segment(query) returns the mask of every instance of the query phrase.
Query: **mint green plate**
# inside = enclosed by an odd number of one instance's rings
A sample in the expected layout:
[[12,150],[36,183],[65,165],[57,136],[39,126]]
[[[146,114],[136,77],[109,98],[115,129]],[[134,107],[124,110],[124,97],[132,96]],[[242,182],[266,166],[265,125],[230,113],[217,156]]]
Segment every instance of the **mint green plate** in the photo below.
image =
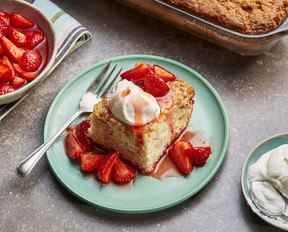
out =
[[286,218],[286,220],[280,217],[271,217],[267,216],[258,209],[253,202],[250,196],[248,176],[248,171],[249,167],[255,163],[259,158],[267,152],[270,151],[279,146],[288,143],[288,134],[278,134],[260,143],[251,151],[243,165],[242,170],[241,183],[242,187],[242,191],[244,195],[246,201],[250,207],[252,211],[265,221],[270,224],[274,226],[282,229],[288,231],[288,221]]
[[126,187],[119,187],[112,184],[102,187],[94,179],[93,175],[83,175],[78,166],[70,162],[65,154],[63,140],[57,141],[47,154],[48,159],[51,169],[57,178],[71,193],[90,204],[116,212],[129,213],[146,213],[161,210],[176,205],[200,191],[211,179],[219,168],[224,159],[228,145],[229,135],[228,121],[224,106],[219,96],[213,87],[198,73],[184,65],[172,60],[150,55],[131,55],[118,57],[100,62],[83,72],[73,80],[68,83],[57,96],[51,106],[47,116],[45,124],[44,137],[45,141],[56,132],[71,115],[76,112],[80,98],[93,79],[99,72],[102,66],[109,61],[122,65],[125,70],[134,66],[137,62],[142,61],[161,65],[178,76],[178,78],[185,80],[195,88],[196,92],[196,101],[192,119],[189,125],[195,131],[203,131],[211,140],[213,152],[207,164],[204,168],[194,169],[191,175],[187,177],[177,177],[167,178],[161,181],[148,176],[138,176],[134,184]]

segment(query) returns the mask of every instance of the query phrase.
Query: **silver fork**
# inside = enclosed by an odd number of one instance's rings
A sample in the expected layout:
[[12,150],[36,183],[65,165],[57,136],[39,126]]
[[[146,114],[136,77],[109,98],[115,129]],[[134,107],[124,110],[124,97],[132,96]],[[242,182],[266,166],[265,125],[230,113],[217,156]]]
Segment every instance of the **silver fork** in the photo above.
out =
[[92,102],[88,104],[80,104],[85,98],[93,96],[95,100],[100,100],[102,96],[103,96],[112,88],[114,84],[120,80],[120,75],[122,68],[114,74],[117,67],[117,64],[110,69],[112,63],[107,63],[101,71],[91,84],[85,93],[82,97],[79,106],[79,110],[62,126],[58,132],[45,143],[38,147],[35,151],[30,154],[24,159],[21,161],[17,167],[17,171],[19,175],[23,176],[27,176],[32,170],[38,162],[44,155],[57,139],[67,128],[72,122],[80,116],[84,114],[91,113],[93,109],[95,102]]

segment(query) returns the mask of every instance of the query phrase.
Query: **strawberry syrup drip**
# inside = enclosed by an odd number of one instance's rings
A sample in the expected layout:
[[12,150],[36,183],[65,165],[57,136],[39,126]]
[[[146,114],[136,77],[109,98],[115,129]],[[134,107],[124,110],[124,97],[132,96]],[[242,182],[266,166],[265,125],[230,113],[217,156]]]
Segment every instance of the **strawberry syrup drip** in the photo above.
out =
[[136,138],[138,144],[143,145],[144,145],[143,129],[144,128],[140,126],[138,127],[133,127],[133,132]]
[[[133,107],[135,111],[134,110],[135,116],[135,124],[138,125],[142,125],[143,123],[143,109],[147,106],[147,102],[145,101],[141,98],[136,98],[133,102]],[[144,143],[143,132],[143,126],[134,126],[133,129],[133,131],[138,143],[141,145],[145,144]]]
[[[143,108],[148,104],[141,98],[137,98],[135,99],[134,100],[132,104],[134,104],[133,105],[135,117],[135,124],[138,125],[142,125],[143,123]],[[133,128],[133,132],[136,138],[138,144],[142,145],[144,144],[143,131],[143,126],[134,126]]]
[[147,102],[145,101],[141,98],[136,98],[135,100],[134,98],[133,104],[132,102],[133,106],[135,115],[135,124],[138,125],[143,125],[143,111],[144,107],[148,106],[147,105]]

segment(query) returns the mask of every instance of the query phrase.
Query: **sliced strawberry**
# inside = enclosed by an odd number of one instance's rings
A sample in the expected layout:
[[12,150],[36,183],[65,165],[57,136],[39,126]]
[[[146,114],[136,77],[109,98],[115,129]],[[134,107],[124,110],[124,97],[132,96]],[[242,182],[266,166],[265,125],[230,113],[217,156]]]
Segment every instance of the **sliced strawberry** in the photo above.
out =
[[0,32],[1,36],[5,36],[7,35],[9,30],[10,20],[9,15],[5,12],[0,12]]
[[158,65],[153,65],[153,69],[155,76],[162,79],[166,82],[170,81],[174,81],[176,80],[176,76],[172,73],[168,71],[162,67]]
[[144,80],[146,76],[147,76],[153,73],[152,72],[150,65],[144,63],[140,63],[136,65],[137,66],[121,74],[121,77],[124,79],[126,79],[133,82],[137,84],[138,83]]
[[10,18],[11,25],[18,28],[25,29],[30,28],[34,26],[34,23],[33,22],[22,15],[17,13],[11,13]]
[[189,143],[181,141],[177,141],[169,151],[169,156],[172,161],[173,161],[180,173],[187,175],[191,173],[193,168],[192,164],[188,156],[187,155],[187,150],[190,149]]
[[5,56],[1,56],[0,59],[0,63],[7,65],[11,70],[12,72],[12,76],[10,80],[8,81],[12,81],[15,77],[15,71],[13,66],[7,56],[3,55]]
[[0,83],[0,95],[4,95],[6,94],[14,91],[14,88],[8,83]]
[[86,152],[91,150],[93,146],[93,142],[92,141],[88,136],[88,130],[90,127],[90,122],[87,120],[83,121],[76,127],[76,133],[78,141],[82,144]]
[[7,38],[4,36],[3,35],[0,39],[1,44],[8,57],[13,60],[13,61],[18,62],[25,52],[25,50],[21,48],[19,48],[14,44]]
[[12,72],[11,68],[8,68],[10,67],[2,63],[0,63],[0,81],[1,83],[6,82],[12,81],[13,79]]
[[32,72],[27,72],[22,69],[17,63],[13,63],[13,66],[17,74],[24,78],[24,79],[28,81],[32,81],[37,77],[38,73],[38,71]]
[[95,171],[98,170],[98,169],[105,158],[105,156],[101,154],[91,153],[85,153],[81,155],[80,167],[83,172],[90,173]]
[[0,25],[1,23],[6,25],[9,26],[10,24],[10,17],[8,13],[6,12],[0,11],[0,21],[1,21]]
[[209,157],[212,153],[211,147],[191,147],[190,152],[189,150],[188,155],[192,161],[195,166],[201,167],[205,165]]
[[0,23],[0,37],[5,36],[7,36],[9,31],[9,27],[4,25],[1,25],[1,20]]
[[0,45],[0,56],[4,55],[4,50],[1,44]]
[[10,27],[9,30],[9,37],[14,44],[19,47],[24,47],[26,44],[26,35],[16,29],[12,27]]
[[21,58],[19,62],[19,64],[24,71],[29,72],[33,72],[37,70],[40,66],[42,62],[42,58],[40,52],[39,52],[36,50],[32,50],[30,51],[26,51]]
[[27,80],[24,79],[20,77],[15,77],[13,81],[12,80],[11,84],[14,89],[18,89],[22,87],[27,84]]
[[99,170],[98,168],[97,179],[103,184],[108,184],[110,182],[111,178],[111,174],[114,166],[118,158],[118,154],[117,153],[113,153],[113,154],[108,156],[100,165]]
[[9,31],[9,27],[5,25],[1,25],[1,20],[0,23],[0,37],[5,36],[7,36]]
[[165,81],[159,78],[151,76],[150,76],[146,78],[144,82],[144,91],[149,93],[155,97],[161,97],[166,95],[169,91],[170,90],[168,85],[165,82]]
[[70,130],[69,131],[66,137],[65,138],[65,148],[67,156],[74,160],[77,159],[81,158],[80,157],[84,152],[75,135],[75,130],[74,128]]
[[118,159],[114,166],[112,173],[112,180],[115,184],[124,185],[129,183],[134,179],[136,175],[134,170],[122,161],[119,159]]
[[26,37],[26,42],[25,47],[29,49],[33,49],[35,47],[41,42],[44,40],[44,33],[41,31],[29,31],[24,33]]

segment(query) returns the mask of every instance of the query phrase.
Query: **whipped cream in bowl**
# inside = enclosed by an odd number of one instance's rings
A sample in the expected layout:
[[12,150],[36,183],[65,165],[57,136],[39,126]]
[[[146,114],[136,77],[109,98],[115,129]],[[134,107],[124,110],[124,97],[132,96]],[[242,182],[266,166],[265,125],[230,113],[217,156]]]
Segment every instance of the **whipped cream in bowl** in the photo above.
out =
[[241,179],[242,189],[245,199],[253,212],[270,224],[282,229],[288,230],[288,134],[281,135],[278,135],[265,141],[256,147],[247,158],[243,166]]
[[287,200],[288,194],[288,144],[284,144],[273,149],[267,152],[258,159],[254,164],[249,167],[248,172],[248,176],[250,184],[250,190],[252,199],[257,206],[265,211],[269,216],[278,215],[285,215],[286,206],[285,197]]
[[142,126],[150,122],[159,117],[160,113],[160,107],[155,97],[150,94],[145,92],[139,87],[132,82],[124,79],[120,81],[117,85],[111,92],[108,96],[109,102],[109,107],[111,112],[115,118],[124,123],[131,126]]

